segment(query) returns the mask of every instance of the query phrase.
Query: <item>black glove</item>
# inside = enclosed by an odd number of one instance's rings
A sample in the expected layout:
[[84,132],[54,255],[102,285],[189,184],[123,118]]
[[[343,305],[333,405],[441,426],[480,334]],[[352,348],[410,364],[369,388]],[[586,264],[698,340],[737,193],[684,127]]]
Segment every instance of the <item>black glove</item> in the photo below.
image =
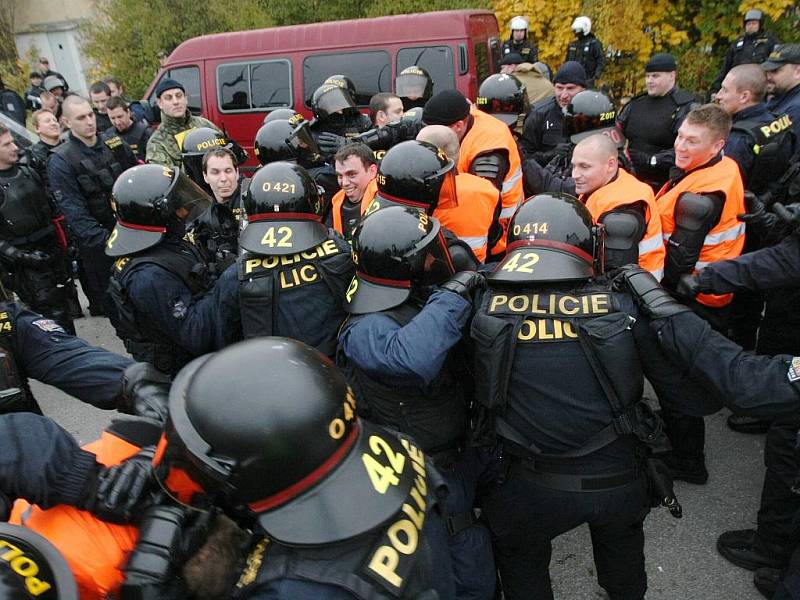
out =
[[155,451],[155,446],[148,446],[122,463],[109,467],[101,467],[87,488],[79,507],[92,513],[99,518],[114,523],[123,523],[131,521],[153,502],[152,492],[155,486],[152,461]]
[[737,217],[740,221],[744,222],[756,232],[765,232],[775,226],[779,221],[779,217],[771,212],[768,212],[765,205],[756,194],[746,190],[744,196],[745,206],[748,213],[737,215]]
[[485,281],[484,277],[479,273],[475,271],[463,271],[456,274],[449,280],[440,286],[440,289],[446,290],[455,293],[459,295],[468,301],[472,302],[475,290],[484,287]]
[[165,423],[168,413],[168,402],[171,383],[170,377],[148,363],[135,363],[124,370],[120,399],[117,406],[119,412],[135,415]]
[[323,132],[317,135],[316,141],[319,148],[323,154],[329,155],[333,155],[342,147],[347,144],[347,139],[345,137],[329,132]]
[[551,152],[553,157],[557,157],[568,158],[571,156],[574,145],[570,142],[562,142],[555,146]]
[[685,274],[680,277],[675,290],[677,295],[692,299],[700,292],[699,277],[697,274]]
[[676,301],[659,283],[651,273],[636,265],[627,265],[621,269],[621,275],[627,286],[628,290],[643,313],[651,319],[666,318],[684,312],[691,312],[690,308]]
[[794,226],[800,226],[800,203],[794,203],[786,205],[779,203],[775,203],[771,206],[771,210],[782,220]]
[[635,167],[650,167],[654,166],[651,162],[653,155],[647,153],[640,150],[628,148],[628,152],[630,156],[631,161]]

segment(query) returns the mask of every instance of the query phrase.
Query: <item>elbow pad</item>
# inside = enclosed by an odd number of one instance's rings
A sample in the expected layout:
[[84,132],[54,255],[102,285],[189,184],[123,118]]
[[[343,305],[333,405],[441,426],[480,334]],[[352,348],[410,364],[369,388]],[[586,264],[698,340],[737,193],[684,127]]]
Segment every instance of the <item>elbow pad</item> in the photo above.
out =
[[710,230],[719,219],[721,210],[716,210],[716,204],[712,198],[708,196],[689,192],[684,192],[679,197],[676,203],[674,215],[676,227],[691,232],[698,231],[702,229]]
[[639,258],[638,244],[644,236],[647,227],[641,202],[636,204],[617,209],[602,215],[598,221],[605,226],[605,263],[607,269],[620,267],[626,264],[636,264]]
[[490,153],[481,155],[475,158],[470,165],[469,172],[474,175],[481,177],[490,181],[497,189],[501,189],[509,168],[509,161],[506,152],[498,150]]

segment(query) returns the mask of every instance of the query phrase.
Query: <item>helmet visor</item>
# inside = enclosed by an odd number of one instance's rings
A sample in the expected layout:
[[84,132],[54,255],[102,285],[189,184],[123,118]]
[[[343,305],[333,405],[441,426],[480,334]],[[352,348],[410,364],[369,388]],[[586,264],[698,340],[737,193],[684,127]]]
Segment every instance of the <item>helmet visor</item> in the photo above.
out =
[[416,74],[403,74],[396,77],[396,96],[414,99],[423,98],[425,95],[427,86],[429,85],[429,81],[425,76]]
[[329,90],[322,94],[316,104],[316,111],[319,117],[326,117],[349,108],[355,108],[355,104],[347,91],[336,86],[332,86]]
[[455,272],[452,260],[438,220],[434,218],[435,226],[433,231],[419,242],[414,250],[414,265],[411,272],[416,274],[414,282],[419,285],[424,286],[437,285],[449,279]]
[[212,205],[213,201],[209,195],[198,185],[188,177],[182,175],[178,177],[177,181],[170,193],[170,210],[180,211],[178,216],[187,222],[191,221],[197,218],[207,210]]
[[320,160],[321,156],[319,148],[310,131],[308,122],[303,122],[296,126],[290,135],[286,140],[286,144],[291,148],[295,156],[299,158],[303,158],[313,162]]

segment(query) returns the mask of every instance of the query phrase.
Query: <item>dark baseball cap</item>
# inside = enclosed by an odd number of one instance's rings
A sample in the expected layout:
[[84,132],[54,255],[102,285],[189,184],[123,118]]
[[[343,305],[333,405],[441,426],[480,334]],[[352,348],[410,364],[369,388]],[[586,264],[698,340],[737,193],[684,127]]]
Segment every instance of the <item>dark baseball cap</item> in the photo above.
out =
[[785,64],[800,64],[800,44],[784,44],[782,45],[776,45],[773,51],[765,62],[761,64],[761,68],[766,71],[776,70]]

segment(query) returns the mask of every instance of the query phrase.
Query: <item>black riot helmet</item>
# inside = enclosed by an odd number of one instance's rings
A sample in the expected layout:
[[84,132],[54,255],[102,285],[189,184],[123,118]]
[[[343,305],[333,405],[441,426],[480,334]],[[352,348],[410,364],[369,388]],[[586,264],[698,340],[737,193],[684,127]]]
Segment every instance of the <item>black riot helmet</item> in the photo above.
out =
[[357,96],[356,88],[352,79],[346,75],[337,74],[328,77],[322,84],[333,85],[346,89],[353,100],[355,100]]
[[261,126],[256,134],[254,142],[254,152],[261,165],[265,165],[272,162],[294,160],[296,156],[286,141],[295,129],[288,120],[276,119],[268,122]]
[[564,110],[566,127],[571,141],[576,143],[589,136],[600,133],[608,135],[620,147],[624,146],[624,139],[616,126],[616,110],[608,97],[598,91],[586,90],[575,95],[570,103]]
[[[182,139],[181,146],[181,161],[184,172],[196,183],[205,189],[206,185],[203,177],[202,162],[204,155],[210,150],[216,148],[233,148],[230,141],[223,133],[208,127],[201,127],[188,130]],[[240,158],[237,157],[237,164]]]
[[509,224],[505,257],[488,277],[490,281],[513,283],[580,281],[589,279],[603,270],[603,228],[594,224],[591,214],[584,204],[568,194],[560,193],[544,193],[529,198],[519,207]]
[[415,65],[404,68],[398,75],[395,80],[395,92],[397,96],[401,98],[404,110],[410,110],[411,108],[423,106],[433,96],[433,81],[429,74],[424,68]]
[[439,148],[427,142],[412,140],[395,145],[388,150],[381,161],[376,179],[378,188],[376,200],[381,207],[394,204],[399,204],[416,207],[431,213],[438,207],[451,208],[457,205],[455,186],[455,164]]
[[263,255],[287,255],[305,251],[325,241],[328,234],[327,228],[322,222],[324,205],[315,182],[304,168],[294,163],[286,162],[274,162],[261,167],[252,178],[244,200],[244,205],[248,218],[248,225],[240,235],[240,246],[252,252]]
[[331,84],[323,84],[315,90],[312,97],[311,106],[315,116],[319,121],[324,121],[336,113],[340,112],[344,113],[348,109],[356,107],[353,99],[350,95],[346,88]]
[[[409,496],[419,471],[412,463],[410,453],[395,435],[356,417],[356,399],[342,375],[328,357],[299,341],[278,337],[263,337],[241,342],[191,362],[177,376],[170,391],[168,421],[155,458],[156,476],[168,490],[179,472],[237,516],[254,517],[262,530],[277,541],[292,545],[320,545],[348,539],[373,529],[396,515]],[[383,468],[389,455],[391,472],[374,470]]]
[[67,562],[57,548],[41,535],[30,529],[21,526],[0,522],[0,549],[4,555],[0,560],[0,598],[7,600],[29,600],[35,598],[41,600],[78,600],[79,596],[76,582]]
[[[171,224],[180,221],[189,222],[196,218],[211,206],[213,201],[209,195],[184,174],[174,168],[155,164],[146,164],[133,167],[123,172],[117,179],[112,190],[112,202],[117,218],[117,223],[107,242],[105,251],[108,256],[118,257],[136,253],[158,244],[163,238]],[[175,214],[180,208],[186,211],[185,216],[180,217]]]
[[390,309],[403,303],[410,297],[412,289],[441,283],[453,276],[454,268],[439,221],[418,208],[405,206],[391,206],[366,215],[354,230],[352,244],[356,274],[346,294],[345,310],[352,314],[364,314]]
[[529,111],[529,102],[525,85],[514,76],[507,74],[494,74],[485,79],[480,85],[477,100],[478,108],[502,121],[511,127],[515,126],[518,122]]
[[756,9],[751,9],[745,12],[743,19],[743,23],[745,24],[749,21],[755,20],[759,22],[759,32],[763,29],[764,21],[764,15],[763,11]]
[[298,122],[306,119],[302,115],[291,108],[277,108],[266,114],[263,121],[263,125],[274,120],[295,120],[299,118]]

